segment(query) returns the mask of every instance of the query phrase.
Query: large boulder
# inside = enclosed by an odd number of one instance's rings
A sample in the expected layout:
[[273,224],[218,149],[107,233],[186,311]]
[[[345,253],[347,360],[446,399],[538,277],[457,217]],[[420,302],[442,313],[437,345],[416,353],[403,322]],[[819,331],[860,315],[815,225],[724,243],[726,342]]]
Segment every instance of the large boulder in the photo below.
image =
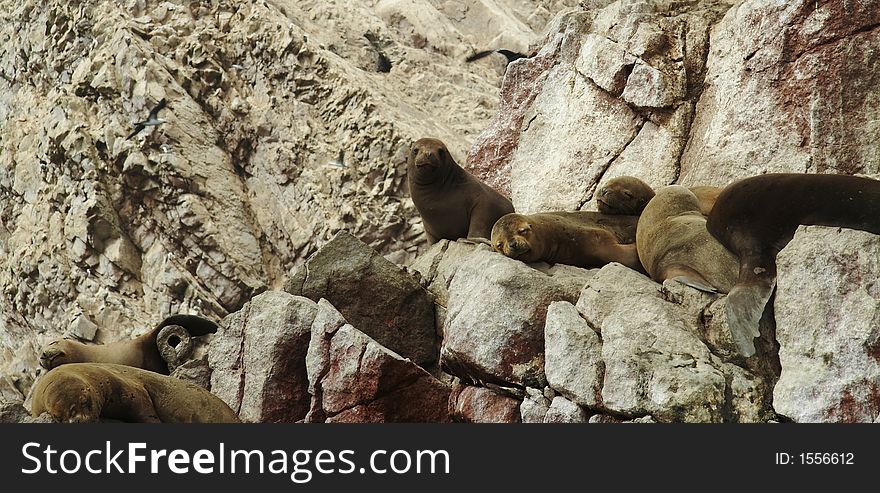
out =
[[367,245],[343,230],[311,257],[292,277],[285,286],[286,291],[317,301],[322,298],[326,299],[344,315],[352,324],[384,346],[424,367],[435,365],[438,358],[438,344],[433,303],[424,288],[402,268],[388,261]]
[[311,327],[317,311],[317,305],[309,299],[278,291],[269,291],[254,298],[239,311],[225,318],[210,343],[208,361],[211,368],[211,390],[235,410],[243,421],[264,422],[294,422],[302,420],[308,411],[310,402],[305,363],[306,352],[309,344]]
[[580,315],[575,306],[567,302],[562,301],[552,303],[548,309],[545,328],[545,372],[549,386],[566,398],[581,406],[596,408],[601,402],[601,390],[604,373],[604,364],[602,360],[602,344],[599,336]]
[[307,357],[308,387],[312,397],[311,407],[306,420],[310,422],[446,422],[450,420],[448,407],[450,388],[413,363],[382,346],[376,341],[354,327],[326,300],[319,300]]
[[546,383],[544,371],[544,325],[548,307],[554,301],[575,301],[577,295],[567,283],[561,282],[523,263],[493,252],[477,251],[463,259],[449,283],[449,295],[441,356],[443,367],[448,371],[465,380],[511,386],[543,387]]
[[780,414],[799,422],[872,422],[880,412],[880,290],[880,237],[865,232],[813,226],[800,228],[793,239],[777,256],[778,274],[775,308],[782,372],[774,391],[774,408]]

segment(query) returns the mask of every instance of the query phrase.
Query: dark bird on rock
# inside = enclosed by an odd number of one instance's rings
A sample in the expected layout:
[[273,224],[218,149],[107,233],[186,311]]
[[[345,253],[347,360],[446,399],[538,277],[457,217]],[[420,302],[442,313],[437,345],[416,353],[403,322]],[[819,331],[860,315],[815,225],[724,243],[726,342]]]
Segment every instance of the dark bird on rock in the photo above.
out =
[[156,126],[166,122],[166,120],[157,117],[158,113],[166,106],[166,99],[162,98],[159,102],[149,113],[147,120],[141,122],[135,123],[134,131],[125,139],[127,140],[131,138],[148,126]]
[[527,57],[526,55],[508,50],[504,49],[499,49],[497,50],[492,50],[482,51],[474,54],[466,58],[466,62],[472,62],[481,59],[494,53],[500,54],[506,57],[508,64],[518,59]]

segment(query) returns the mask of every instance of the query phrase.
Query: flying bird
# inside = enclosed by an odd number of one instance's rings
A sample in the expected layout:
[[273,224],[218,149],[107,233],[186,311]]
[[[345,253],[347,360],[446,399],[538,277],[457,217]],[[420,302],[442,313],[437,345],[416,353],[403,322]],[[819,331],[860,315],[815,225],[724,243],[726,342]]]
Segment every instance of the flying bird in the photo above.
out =
[[149,113],[148,119],[144,121],[135,123],[134,131],[125,139],[127,140],[133,137],[140,132],[147,126],[156,126],[166,122],[166,120],[157,117],[158,113],[166,106],[166,99],[162,98],[159,102]]
[[472,62],[481,59],[494,53],[500,54],[506,57],[508,64],[518,59],[527,57],[526,55],[508,50],[504,49],[499,49],[497,50],[492,50],[482,51],[474,54],[466,58],[465,62]]

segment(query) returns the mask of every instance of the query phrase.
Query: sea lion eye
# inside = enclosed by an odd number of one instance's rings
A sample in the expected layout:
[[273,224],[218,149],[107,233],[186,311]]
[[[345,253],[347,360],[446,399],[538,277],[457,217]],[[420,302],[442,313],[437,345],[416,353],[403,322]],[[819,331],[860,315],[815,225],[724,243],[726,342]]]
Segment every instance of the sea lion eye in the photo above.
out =
[[633,194],[629,191],[627,190],[622,191],[627,198],[632,198]]
[[516,232],[521,235],[525,234],[529,232],[529,228],[527,227],[523,227],[525,228],[521,228]]
[[415,157],[418,151],[416,147],[413,147],[411,150],[411,155]]
[[440,158],[444,158],[445,152],[443,148],[439,148],[438,151],[438,155]]

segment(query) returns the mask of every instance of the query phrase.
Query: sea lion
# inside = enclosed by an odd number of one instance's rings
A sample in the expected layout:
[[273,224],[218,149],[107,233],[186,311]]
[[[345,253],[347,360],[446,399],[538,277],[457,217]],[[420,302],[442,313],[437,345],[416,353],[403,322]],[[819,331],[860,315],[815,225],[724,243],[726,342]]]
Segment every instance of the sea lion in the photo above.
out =
[[[639,215],[656,193],[647,183],[635,177],[629,176],[620,176],[610,180],[597,191],[597,211],[607,214],[620,214]],[[697,198],[699,203],[699,210],[703,215],[708,216],[721,190],[721,187],[705,186],[688,187]]]
[[505,214],[514,212],[513,205],[508,199],[467,172],[457,164],[441,141],[424,137],[413,144],[408,161],[408,179],[411,196],[422,219],[429,243],[434,243],[441,239],[455,240],[461,238],[489,238],[493,226],[498,219]]
[[616,214],[639,215],[655,194],[653,188],[643,181],[635,177],[629,176],[620,176],[610,180],[597,191],[597,208],[599,212],[606,214]]
[[613,232],[596,225],[576,220],[576,213],[542,213],[526,215],[512,213],[504,216],[497,221],[492,230],[491,241],[494,249],[508,257],[526,262],[545,261],[551,263],[559,263],[581,267],[599,267],[611,262],[617,262],[644,273],[640,260],[634,243],[621,244]]
[[721,293],[728,292],[736,279],[738,268],[738,258],[710,235],[706,227],[706,219],[701,213],[698,199],[687,187],[672,185],[660,189],[642,212],[638,224],[636,244],[640,261],[652,279],[660,283],[667,279],[673,279],[703,291]]
[[40,359],[41,366],[48,370],[64,364],[89,362],[121,364],[145,369],[166,375],[170,372],[166,362],[162,357],[157,346],[157,336],[164,327],[173,325],[182,326],[193,336],[200,336],[216,332],[218,327],[216,323],[196,315],[174,315],[168,317],[150,331],[134,339],[123,340],[103,345],[89,345],[69,339],[59,339],[52,341],[43,348]]
[[739,257],[739,275],[728,297],[726,312],[733,339],[744,356],[752,356],[755,351],[753,338],[759,336],[758,324],[776,283],[776,256],[792,238],[799,225],[814,225],[849,228],[880,234],[880,180],[844,175],[780,173],[757,176],[737,181],[722,190],[708,219],[707,228],[711,235]]
[[60,366],[50,371],[36,382],[33,391],[31,414],[36,417],[45,412],[49,413],[55,420],[63,422],[97,422],[100,418],[142,423],[235,423],[240,421],[235,412],[222,400],[199,386],[176,378],[129,366],[103,363],[74,363]]

